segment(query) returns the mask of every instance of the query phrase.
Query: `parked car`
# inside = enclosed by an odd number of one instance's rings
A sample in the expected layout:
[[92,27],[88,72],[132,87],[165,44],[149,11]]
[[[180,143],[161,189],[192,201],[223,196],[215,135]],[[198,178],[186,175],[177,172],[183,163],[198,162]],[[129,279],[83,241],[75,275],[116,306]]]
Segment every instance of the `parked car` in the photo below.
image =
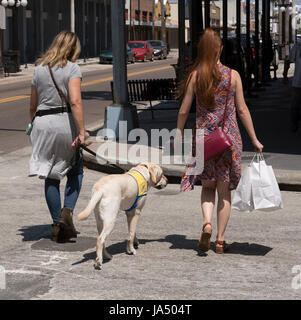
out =
[[128,45],[126,46],[127,52],[127,63],[131,63],[129,62],[134,63],[135,61],[135,53],[133,49],[131,49]]
[[102,64],[111,64],[113,61],[113,57],[112,50],[110,49],[106,50],[103,50],[100,54],[99,59],[99,63]]
[[144,62],[148,60],[153,61],[154,57],[154,49],[151,45],[146,42],[148,41],[130,41],[129,40],[128,45],[135,53],[135,60],[138,61],[144,61]]
[[154,57],[155,57],[161,60],[167,58],[168,52],[167,46],[163,41],[159,40],[149,40],[148,43],[149,44],[154,48]]
[[[113,62],[113,56],[112,51],[110,48],[109,50],[105,50],[101,52],[99,58],[100,58],[99,63],[102,64],[109,64]],[[135,61],[135,53],[127,44],[126,48],[127,56],[127,63],[134,63]]]

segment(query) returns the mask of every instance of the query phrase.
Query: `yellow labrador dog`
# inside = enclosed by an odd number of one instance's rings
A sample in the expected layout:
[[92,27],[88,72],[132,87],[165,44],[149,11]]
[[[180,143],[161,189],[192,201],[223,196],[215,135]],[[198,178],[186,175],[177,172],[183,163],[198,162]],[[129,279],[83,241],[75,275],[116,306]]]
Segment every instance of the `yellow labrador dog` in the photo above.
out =
[[93,187],[91,200],[85,210],[78,214],[77,221],[81,221],[87,219],[90,214],[94,210],[99,236],[98,235],[96,249],[97,257],[94,265],[95,269],[101,269],[103,258],[112,259],[112,256],[105,250],[105,241],[107,237],[113,229],[119,210],[125,211],[127,216],[129,235],[126,250],[128,254],[137,254],[134,247],[138,248],[138,241],[136,237],[136,227],[142,209],[145,203],[148,190],[152,187],[159,189],[165,188],[168,181],[159,165],[148,163],[142,163],[123,174],[109,175],[98,180]]

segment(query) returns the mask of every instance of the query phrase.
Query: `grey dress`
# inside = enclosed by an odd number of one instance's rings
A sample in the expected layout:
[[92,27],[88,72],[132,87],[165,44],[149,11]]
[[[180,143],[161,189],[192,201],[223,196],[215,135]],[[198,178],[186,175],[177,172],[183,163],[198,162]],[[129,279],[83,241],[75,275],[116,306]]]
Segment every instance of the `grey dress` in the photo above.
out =
[[[37,116],[33,123],[33,128],[30,137],[32,145],[32,153],[29,168],[29,176],[37,176],[42,179],[49,178],[60,180],[67,174],[74,164],[76,156],[75,149],[71,145],[78,133],[76,127],[72,114],[66,112],[64,113],[54,114],[41,116]],[[37,87],[38,97],[38,103],[37,110],[42,110],[60,107],[63,103],[56,89],[52,80],[47,66],[38,65],[35,69],[32,84]],[[68,61],[67,65],[63,68],[54,66],[52,69],[55,80],[60,89],[68,98],[68,84],[71,79],[76,78],[82,78],[82,74],[78,65]]]

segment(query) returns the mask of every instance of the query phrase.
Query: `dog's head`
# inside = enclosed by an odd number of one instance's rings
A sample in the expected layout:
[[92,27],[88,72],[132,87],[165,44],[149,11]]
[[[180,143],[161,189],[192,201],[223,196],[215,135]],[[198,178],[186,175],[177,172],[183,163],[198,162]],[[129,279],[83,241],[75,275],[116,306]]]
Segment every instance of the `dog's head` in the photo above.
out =
[[168,179],[164,176],[162,168],[159,165],[151,163],[146,162],[144,163],[140,163],[138,167],[140,166],[145,167],[147,168],[150,176],[150,186],[154,187],[157,189],[162,189],[166,187],[168,183]]

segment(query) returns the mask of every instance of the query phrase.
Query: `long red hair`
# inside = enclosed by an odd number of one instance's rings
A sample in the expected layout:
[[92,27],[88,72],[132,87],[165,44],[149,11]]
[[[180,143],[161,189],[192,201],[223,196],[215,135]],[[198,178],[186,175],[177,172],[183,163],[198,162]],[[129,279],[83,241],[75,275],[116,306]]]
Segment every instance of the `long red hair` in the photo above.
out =
[[203,34],[200,38],[198,44],[198,53],[197,58],[190,71],[183,83],[182,90],[182,94],[186,92],[188,86],[191,79],[194,74],[196,74],[196,78],[195,93],[198,104],[204,106],[209,109],[215,108],[216,104],[215,99],[215,92],[219,83],[221,79],[221,74],[218,67],[217,62],[219,58],[222,46],[222,42],[220,37],[214,30],[210,28],[206,28]]

